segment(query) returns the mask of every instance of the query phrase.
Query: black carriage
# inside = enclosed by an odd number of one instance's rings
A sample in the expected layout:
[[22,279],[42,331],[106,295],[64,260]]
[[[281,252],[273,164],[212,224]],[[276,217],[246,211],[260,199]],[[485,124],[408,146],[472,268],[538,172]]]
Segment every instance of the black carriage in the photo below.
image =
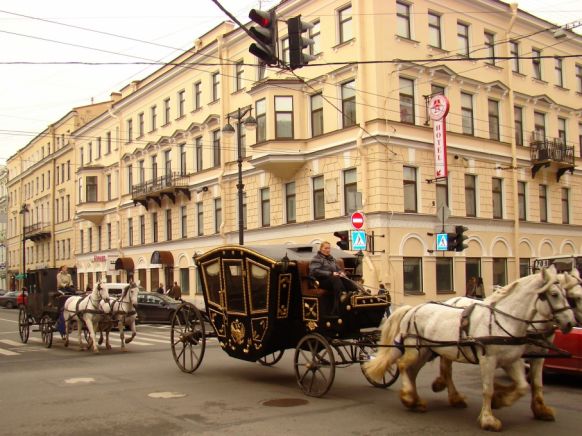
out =
[[[315,279],[309,276],[309,263],[318,249],[312,245],[271,245],[254,247],[222,246],[194,258],[200,273],[206,309],[203,314],[191,303],[184,303],[177,310],[172,321],[171,341],[174,359],[182,371],[192,373],[199,367],[204,355],[207,336],[216,337],[222,349],[232,357],[249,361],[257,361],[266,366],[278,363],[286,349],[295,349],[294,366],[298,384],[305,394],[312,396],[323,396],[332,385],[336,366],[366,362],[375,348],[379,333],[378,327],[387,307],[386,296],[362,292],[352,295],[340,305],[340,316],[331,316],[332,298],[331,292],[321,288]],[[348,252],[334,249],[332,253],[352,280],[359,280],[360,258]],[[374,386],[387,387],[397,379],[398,372],[387,373],[381,384],[367,378]],[[204,324],[209,324],[213,331],[208,333]]]
[[[27,271],[25,285],[28,291],[28,295],[24,299],[24,303],[19,306],[19,332],[22,343],[27,343],[30,333],[30,329],[36,326],[40,332],[43,343],[48,348],[52,347],[53,332],[56,331],[56,326],[65,301],[68,296],[57,290],[57,280],[58,268],[48,268],[40,270]],[[74,270],[71,273],[73,278],[77,277]]]

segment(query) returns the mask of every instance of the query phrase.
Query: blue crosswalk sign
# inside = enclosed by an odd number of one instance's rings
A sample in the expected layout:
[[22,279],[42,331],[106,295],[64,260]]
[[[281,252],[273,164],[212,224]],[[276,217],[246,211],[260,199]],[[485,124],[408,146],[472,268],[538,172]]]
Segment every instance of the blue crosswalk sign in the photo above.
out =
[[352,250],[365,250],[367,249],[367,245],[366,232],[364,231],[357,231],[353,230],[355,231],[351,231],[351,234]]
[[447,251],[448,247],[448,234],[446,233],[438,233],[436,239],[437,245],[436,247],[437,251]]

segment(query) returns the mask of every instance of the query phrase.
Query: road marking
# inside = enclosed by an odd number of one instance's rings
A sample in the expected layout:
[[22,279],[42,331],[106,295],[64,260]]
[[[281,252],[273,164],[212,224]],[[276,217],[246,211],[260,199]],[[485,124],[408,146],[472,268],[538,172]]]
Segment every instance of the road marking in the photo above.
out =
[[148,394],[148,397],[158,399],[166,399],[181,398],[186,397],[186,394],[175,392],[154,392],[156,393],[152,393]]
[[19,342],[7,339],[0,339],[0,343],[3,343],[9,345],[18,347],[23,346],[26,344]]
[[18,321],[8,319],[0,318],[0,321],[4,321],[9,322],[18,323]]
[[134,340],[129,344],[126,344],[126,346],[132,345],[145,346],[152,346],[155,344],[141,342]]
[[72,378],[70,379],[65,379],[65,383],[69,384],[86,383],[94,383],[96,379],[92,378]]
[[19,353],[10,351],[9,350],[5,350],[0,348],[0,354],[4,355],[9,356],[19,355]]
[[158,343],[168,344],[170,343],[170,339],[169,338],[165,340],[157,339],[146,337],[140,337],[140,340],[144,341],[148,341]]

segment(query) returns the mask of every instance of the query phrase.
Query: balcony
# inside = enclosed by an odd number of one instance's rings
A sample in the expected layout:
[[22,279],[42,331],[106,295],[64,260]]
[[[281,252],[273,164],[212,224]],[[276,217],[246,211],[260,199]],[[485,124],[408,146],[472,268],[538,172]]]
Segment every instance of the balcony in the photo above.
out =
[[543,168],[553,168],[556,172],[558,182],[563,174],[567,171],[573,173],[575,166],[574,151],[574,147],[566,145],[562,139],[558,138],[553,138],[541,137],[533,131],[530,143],[530,154],[532,165],[532,178],[534,178],[539,170]]
[[77,205],[76,216],[77,218],[86,220],[91,222],[96,225],[100,225],[103,219],[108,212],[107,206],[107,202],[101,201],[94,201],[91,197],[90,199]]
[[132,185],[132,199],[135,205],[142,204],[147,210],[150,199],[161,207],[162,198],[165,196],[175,203],[176,195],[180,193],[184,194],[190,201],[191,198],[190,191],[188,187],[189,177],[177,172],[173,173],[155,178],[155,179],[136,185]]
[[42,240],[51,238],[50,223],[36,223],[24,227],[24,233],[25,239],[31,240],[36,242]]

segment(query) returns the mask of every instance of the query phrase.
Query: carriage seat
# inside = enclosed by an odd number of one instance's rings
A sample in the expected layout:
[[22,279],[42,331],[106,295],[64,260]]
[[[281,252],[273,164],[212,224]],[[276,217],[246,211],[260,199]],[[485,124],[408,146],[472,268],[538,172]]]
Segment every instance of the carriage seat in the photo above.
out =
[[[301,288],[301,292],[302,296],[311,297],[317,297],[333,295],[331,291],[320,287],[317,279],[309,274],[309,262],[298,262],[298,269],[300,278]],[[335,259],[340,267],[343,268],[343,259]]]

